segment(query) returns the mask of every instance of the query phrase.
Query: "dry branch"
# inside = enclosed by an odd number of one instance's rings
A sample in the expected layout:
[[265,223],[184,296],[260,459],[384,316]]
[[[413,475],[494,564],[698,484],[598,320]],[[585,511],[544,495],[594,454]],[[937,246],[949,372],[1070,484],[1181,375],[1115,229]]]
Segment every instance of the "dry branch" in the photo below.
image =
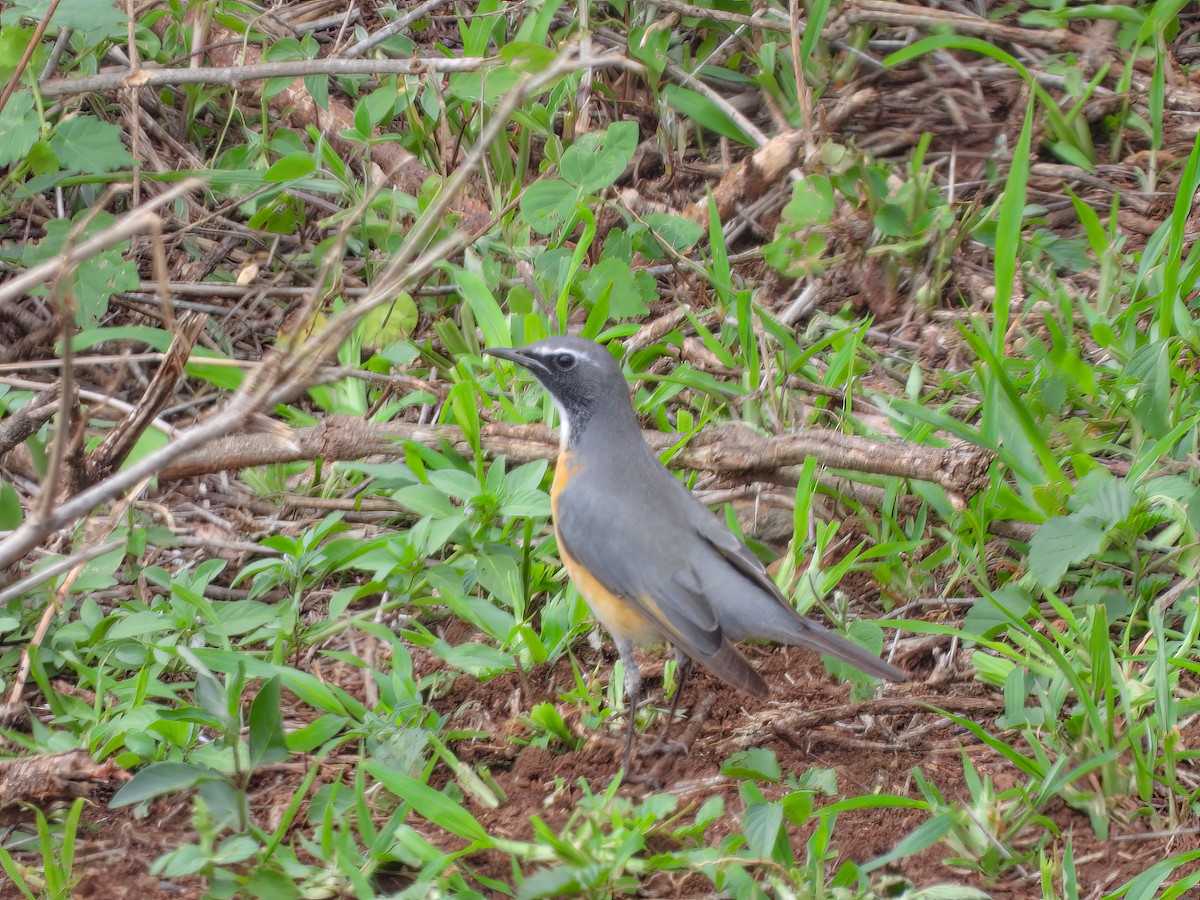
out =
[[167,404],[188,360],[192,348],[207,319],[204,315],[188,311],[180,319],[170,347],[139,401],[128,415],[114,427],[86,457],[83,468],[89,485],[105,477],[125,460],[141,436]]
[[25,804],[43,809],[89,795],[97,785],[128,780],[131,776],[111,762],[100,764],[94,762],[85,750],[73,750],[58,754],[6,759],[0,760],[0,825],[5,827],[25,821],[32,817]]
[[38,431],[47,420],[57,412],[60,389],[60,384],[55,384],[35,395],[30,401],[7,417],[0,425],[0,457]]
[[752,717],[732,734],[722,739],[720,743],[721,752],[727,753],[760,745],[774,737],[794,741],[794,736],[839,721],[846,721],[863,715],[880,716],[909,716],[942,708],[973,718],[992,715],[1002,710],[1004,704],[1000,699],[980,698],[948,694],[927,700],[914,695],[906,696],[886,696],[880,699],[838,705],[824,709],[795,711],[781,707],[768,708],[761,714]]
[[[805,135],[801,130],[791,130],[775,136],[753,153],[745,157],[725,174],[711,193],[722,222],[740,204],[748,204],[774,189],[790,170],[798,164],[804,147]],[[708,198],[704,197],[685,210],[684,216],[707,227],[709,212]]]
[[[673,457],[676,464],[691,469],[741,477],[801,464],[809,456],[829,467],[932,481],[958,497],[970,497],[986,485],[988,468],[995,455],[984,449],[962,444],[947,448],[933,448],[901,441],[876,441],[830,432],[807,432],[764,437],[740,426],[725,426],[697,436]],[[367,422],[352,416],[330,415],[319,425],[296,429],[285,436],[272,433],[232,434],[210,444],[204,451],[180,457],[159,472],[160,480],[173,480],[233,469],[318,458],[328,461],[358,459],[371,455],[399,455],[398,441],[411,441],[435,448],[446,445],[468,458],[472,452],[458,426]],[[488,424],[481,429],[484,450],[519,463],[556,457],[558,450],[558,434],[543,426]],[[676,444],[678,436],[651,431],[643,434],[658,453]]]
[[890,0],[856,0],[842,8],[842,18],[851,24],[866,23],[916,28],[928,31],[952,30],[959,34],[1013,43],[1022,46],[1032,46],[1059,52],[1082,52],[1090,47],[1086,38],[1063,29],[1029,29],[1006,25],[977,16],[941,9],[894,2]]
[[399,60],[318,59],[285,61],[235,66],[172,69],[141,67],[133,74],[126,68],[75,78],[58,78],[43,82],[39,88],[43,95],[53,97],[134,87],[155,87],[191,84],[218,84],[232,86],[279,77],[300,78],[315,75],[414,75],[438,73],[473,72],[495,63],[485,57],[460,57],[456,58],[415,58]]

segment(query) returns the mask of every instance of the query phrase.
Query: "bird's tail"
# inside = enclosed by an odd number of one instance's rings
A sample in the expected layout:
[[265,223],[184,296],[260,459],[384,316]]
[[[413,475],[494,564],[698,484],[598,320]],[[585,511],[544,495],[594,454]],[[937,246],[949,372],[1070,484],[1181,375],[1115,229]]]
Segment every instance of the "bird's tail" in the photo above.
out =
[[811,620],[805,620],[789,638],[788,642],[809,647],[818,651],[835,657],[874,677],[896,682],[906,682],[911,679],[904,671],[884,661],[864,648],[848,640]]
[[715,654],[696,658],[699,662],[728,684],[760,698],[766,698],[770,692],[769,686],[740,652],[729,640],[725,638]]

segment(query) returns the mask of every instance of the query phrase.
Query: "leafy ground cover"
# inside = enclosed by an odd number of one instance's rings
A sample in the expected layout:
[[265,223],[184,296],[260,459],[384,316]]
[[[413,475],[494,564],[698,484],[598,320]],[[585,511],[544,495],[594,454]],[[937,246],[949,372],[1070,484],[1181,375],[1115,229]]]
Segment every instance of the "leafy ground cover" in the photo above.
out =
[[[1200,15],[1193,4],[723,3],[286,3],[107,4],[22,0],[0,9],[0,467],[0,672],[6,705],[0,727],[0,897],[650,896],[1175,898],[1200,884],[1197,688],[1197,345]],[[682,695],[687,754],[638,760],[662,787],[613,781],[625,716],[619,660],[566,580],[548,523],[553,407],[529,378],[478,353],[570,330],[621,353],[647,437],[696,492],[742,531],[795,602],[912,672],[913,684],[882,688],[800,649],[748,647],[775,694],[764,702],[737,695],[701,673]],[[677,683],[669,655],[649,649],[642,669],[659,690],[635,716],[643,731],[658,727]]]

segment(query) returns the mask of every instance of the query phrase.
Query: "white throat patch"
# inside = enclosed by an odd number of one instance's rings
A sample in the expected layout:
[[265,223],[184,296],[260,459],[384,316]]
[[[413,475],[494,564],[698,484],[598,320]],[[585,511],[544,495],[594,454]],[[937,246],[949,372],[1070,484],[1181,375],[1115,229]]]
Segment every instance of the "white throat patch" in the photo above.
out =
[[569,415],[564,405],[556,398],[551,394],[550,396],[558,410],[560,421],[560,452],[565,451],[569,445],[571,432]]

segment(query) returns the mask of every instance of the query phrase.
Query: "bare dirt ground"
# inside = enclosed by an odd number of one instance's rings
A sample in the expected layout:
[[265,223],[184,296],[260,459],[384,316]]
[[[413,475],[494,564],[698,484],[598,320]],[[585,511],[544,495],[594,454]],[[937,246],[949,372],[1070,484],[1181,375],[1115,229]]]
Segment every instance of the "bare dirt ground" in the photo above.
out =
[[[707,840],[718,840],[735,827],[741,808],[736,779],[720,775],[720,765],[736,750],[763,746],[775,753],[786,779],[816,768],[834,770],[840,795],[883,793],[918,798],[911,771],[917,765],[950,802],[971,800],[963,775],[962,753],[1002,791],[1016,784],[1013,766],[964,729],[924,709],[924,704],[957,712],[994,731],[994,717],[1003,711],[1003,697],[960,672],[933,683],[923,682],[920,660],[913,664],[914,685],[887,688],[881,698],[858,703],[863,715],[846,714],[850,687],[828,676],[815,653],[799,648],[750,647],[749,656],[776,693],[764,701],[734,692],[703,671],[692,674],[673,735],[691,738],[689,752],[639,759],[642,774],[653,774],[684,809],[697,807],[712,795],[724,797],[728,819],[708,832]],[[520,719],[535,702],[555,701],[575,684],[569,659],[536,668],[524,677],[509,673],[482,684],[466,674],[447,679],[448,689],[431,704],[444,719],[444,728],[490,733],[492,738],[458,741],[452,748],[463,763],[486,767],[507,798],[497,811],[469,802],[469,810],[491,834],[518,840],[534,840],[530,817],[537,815],[554,830],[564,826],[582,795],[581,778],[593,794],[605,789],[620,762],[623,720],[610,733],[586,732],[570,704],[560,704],[560,711],[585,740],[582,749],[556,752],[535,746],[519,748],[510,738],[528,734]],[[190,801],[184,797],[157,802],[146,819],[98,805],[88,811],[78,896],[101,898],[201,897],[201,883],[193,879],[162,881],[147,874],[153,859],[196,837],[189,823]],[[1092,891],[1110,892],[1157,861],[1186,848],[1187,836],[1149,835],[1141,822],[1113,823],[1113,841],[1098,841],[1086,815],[1059,803],[1045,812],[1055,830],[1073,841],[1079,883]],[[981,888],[998,900],[1021,900],[1039,893],[1037,866],[1015,867],[994,881],[966,868],[946,866],[949,850],[940,843],[884,869],[921,887],[951,882]],[[838,816],[833,847],[841,861],[865,862],[887,852],[927,818],[924,812],[887,809],[844,812]],[[305,774],[303,760],[258,775],[252,793],[252,808],[269,821],[272,807],[288,803]],[[702,877],[659,873],[639,897],[686,897],[705,890]],[[511,881],[511,859],[498,853],[480,853],[467,858],[474,870],[503,882]],[[606,670],[613,660],[586,650],[577,659],[585,671]],[[661,671],[662,654],[642,654],[649,690]],[[424,674],[445,670],[438,659],[418,652],[414,660]],[[794,827],[792,844],[800,853],[812,829]],[[619,794],[640,800],[650,789],[628,783]],[[345,760],[328,759],[324,778],[336,778]],[[768,800],[783,794],[784,786],[758,783]],[[698,706],[706,710],[697,733],[687,713]],[[452,776],[443,766],[430,782],[439,787]],[[920,740],[897,739],[896,734],[920,729]],[[362,682],[353,678],[340,685],[355,694]],[[796,714],[806,715],[804,727],[795,727]],[[0,888],[3,900],[20,894]],[[651,741],[657,721],[642,739]],[[817,799],[818,808],[836,798]],[[1043,832],[1032,828],[1030,842]]]

